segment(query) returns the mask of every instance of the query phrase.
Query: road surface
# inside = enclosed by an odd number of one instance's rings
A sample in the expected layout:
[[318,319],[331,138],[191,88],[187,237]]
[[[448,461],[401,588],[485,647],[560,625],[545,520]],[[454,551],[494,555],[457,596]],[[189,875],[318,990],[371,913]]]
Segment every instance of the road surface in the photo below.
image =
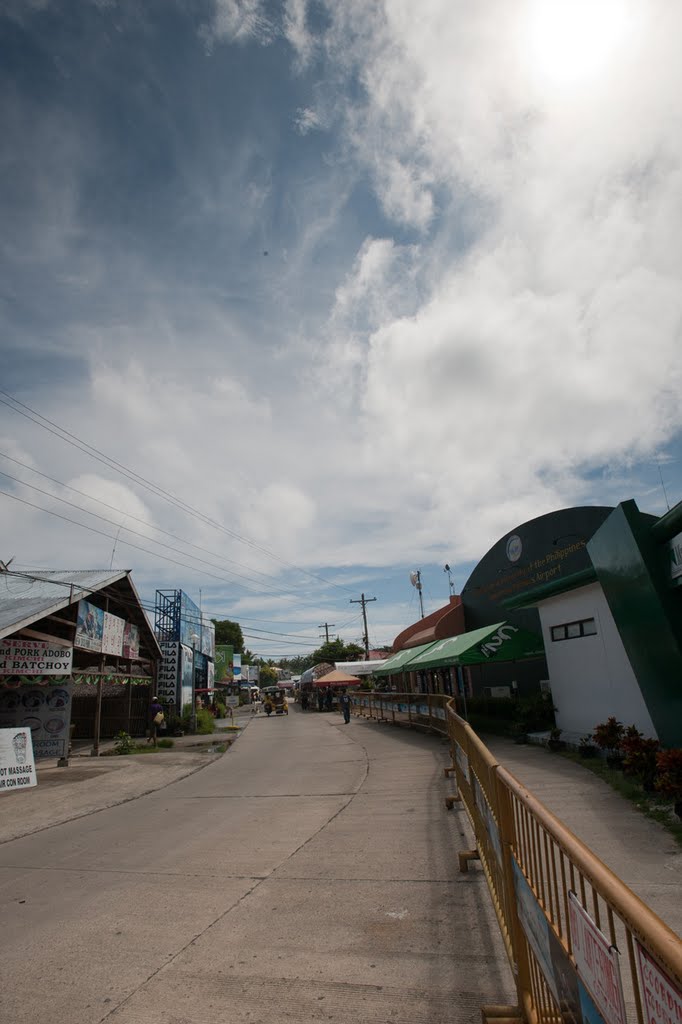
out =
[[[295,708],[288,717],[255,718],[226,755],[154,793],[0,844],[0,893],[3,927],[0,937],[0,1019],[15,1024],[204,1024],[338,1021],[433,1024],[478,1021],[481,1002],[513,1002],[511,977],[481,871],[458,875],[457,852],[472,845],[461,814],[444,811],[446,745],[437,739],[354,719],[346,727],[338,714],[304,713]],[[12,794],[13,809],[20,820],[23,794]]]

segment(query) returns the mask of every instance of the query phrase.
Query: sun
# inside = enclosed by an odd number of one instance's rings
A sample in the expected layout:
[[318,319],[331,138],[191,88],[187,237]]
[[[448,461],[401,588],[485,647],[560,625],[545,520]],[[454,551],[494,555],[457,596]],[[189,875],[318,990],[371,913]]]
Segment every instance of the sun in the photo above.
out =
[[528,11],[528,20],[525,26],[523,46],[524,59],[532,76],[538,79],[541,85],[563,89],[589,84],[606,72],[633,31],[634,17],[631,0],[534,0],[530,1]]

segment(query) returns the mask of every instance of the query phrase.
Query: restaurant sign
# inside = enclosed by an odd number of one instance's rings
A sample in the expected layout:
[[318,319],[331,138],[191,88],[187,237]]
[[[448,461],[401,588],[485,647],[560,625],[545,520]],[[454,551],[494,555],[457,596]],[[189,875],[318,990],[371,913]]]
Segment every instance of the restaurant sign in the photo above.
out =
[[5,639],[0,642],[0,676],[67,675],[71,674],[73,649],[48,642],[19,639]]
[[618,950],[609,941],[580,903],[575,893],[569,891],[569,910],[572,950],[579,976],[589,991],[602,1018],[608,1024],[626,1024],[626,1016],[622,988]]

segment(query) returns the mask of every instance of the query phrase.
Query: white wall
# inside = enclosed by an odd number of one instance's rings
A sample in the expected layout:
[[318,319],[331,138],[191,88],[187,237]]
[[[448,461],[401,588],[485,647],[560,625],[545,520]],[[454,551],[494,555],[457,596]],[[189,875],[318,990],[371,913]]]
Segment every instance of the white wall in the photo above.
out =
[[[648,737],[658,737],[654,727],[601,587],[597,582],[546,600],[538,605],[554,703],[557,708],[557,724],[565,732],[583,735],[593,731],[595,725],[613,715],[627,726],[633,723]],[[589,618],[595,618],[597,635],[552,641],[550,627]]]

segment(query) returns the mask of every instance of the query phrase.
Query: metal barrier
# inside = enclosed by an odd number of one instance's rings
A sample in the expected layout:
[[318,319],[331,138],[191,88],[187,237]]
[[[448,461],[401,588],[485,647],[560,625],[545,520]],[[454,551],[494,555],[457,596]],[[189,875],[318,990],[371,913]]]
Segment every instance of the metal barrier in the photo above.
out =
[[[539,1024],[682,1024],[682,940],[503,766],[499,764],[468,724],[454,711],[452,700],[434,695],[381,694],[356,696],[356,712],[390,721],[398,714],[428,722],[429,729],[449,735],[451,764],[444,773],[456,775],[456,794],[446,798],[447,806],[462,802],[475,835],[476,849],[459,854],[460,871],[467,871],[471,860],[480,860],[517,987],[517,1007],[483,1006],[483,1018],[513,1019]],[[413,713],[414,702],[421,702],[416,717]]]

